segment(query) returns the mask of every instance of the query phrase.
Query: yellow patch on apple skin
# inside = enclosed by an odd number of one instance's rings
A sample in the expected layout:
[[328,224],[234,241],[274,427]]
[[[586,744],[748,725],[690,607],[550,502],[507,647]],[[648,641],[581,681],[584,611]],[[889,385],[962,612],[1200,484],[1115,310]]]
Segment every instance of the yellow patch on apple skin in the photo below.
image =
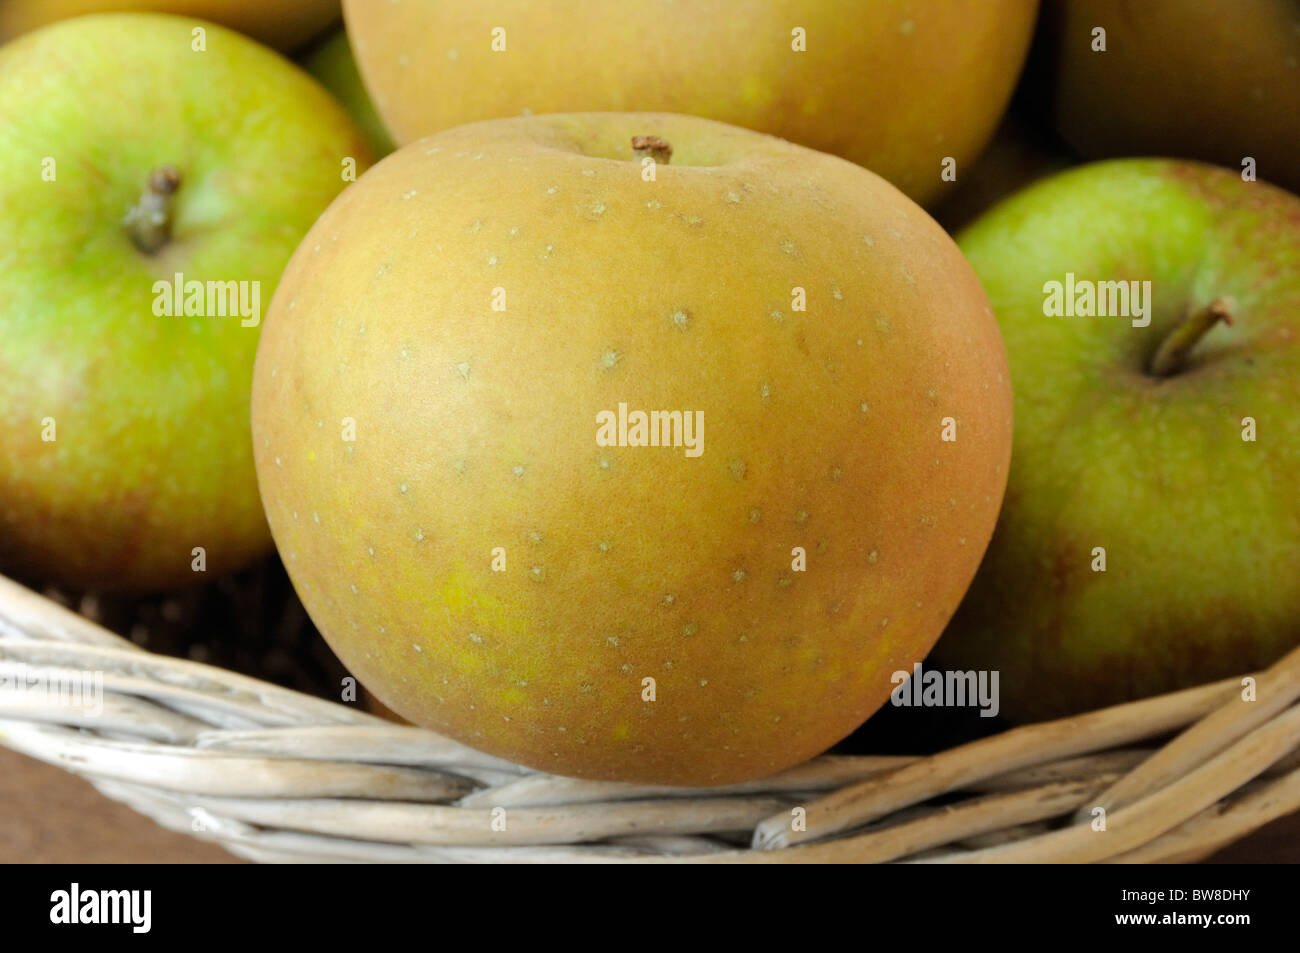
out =
[[770,102],[772,98],[772,87],[758,76],[750,75],[743,80],[739,90],[742,101],[749,106],[755,106],[764,105]]
[[512,706],[516,707],[525,704],[528,700],[526,693],[515,687],[510,687],[502,690],[498,694],[498,700],[502,706]]
[[521,609],[485,592],[472,573],[459,566],[444,578],[437,588],[446,614],[446,621],[457,627],[457,631],[467,628],[472,632],[482,631],[517,636],[525,634],[528,629],[526,618]]
[[459,673],[465,675],[473,675],[482,669],[484,665],[483,659],[476,653],[472,651],[462,649],[452,654],[453,664]]
[[440,589],[440,594],[448,610],[455,613],[463,613],[473,603],[474,598],[471,593],[473,581],[471,576],[464,572],[458,572],[446,578]]
[[611,737],[616,741],[626,740],[630,735],[630,726],[626,723],[619,723],[612,728]]

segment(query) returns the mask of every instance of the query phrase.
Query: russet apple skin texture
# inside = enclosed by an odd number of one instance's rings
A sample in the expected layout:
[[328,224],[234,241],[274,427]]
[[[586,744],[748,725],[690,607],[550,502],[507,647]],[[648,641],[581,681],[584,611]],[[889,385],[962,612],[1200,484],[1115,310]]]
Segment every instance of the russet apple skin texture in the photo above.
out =
[[[1089,0],[1059,4],[1039,37],[1045,59],[1054,64],[1049,113],[1062,139],[1084,160],[1121,156],[1176,156],[1205,161],[1239,172],[1248,168],[1257,179],[1300,193],[1300,81],[1300,6],[1289,0],[1238,0],[1234,3],[1129,3],[1124,0]],[[1099,23],[1111,25],[1106,52],[1094,52],[1091,33]]]
[[506,0],[403,0],[402,4],[345,0],[344,12],[358,67],[379,113],[399,145],[468,122],[529,115],[640,110],[695,115],[770,134],[862,164],[928,207],[952,185],[939,174],[948,159],[963,177],[988,142],[1009,101],[1031,42],[1038,0],[949,0],[920,4],[903,0],[697,0],[687,3],[620,3],[614,16],[608,0],[548,0],[536,4]]
[[[849,162],[733,127],[681,115],[607,114],[500,120],[448,131],[400,149],[342,194],[303,241],[286,270],[266,318],[254,379],[253,440],[266,514],[291,577],[312,617],[346,665],[398,714],[483,750],[558,774],[702,786],[761,776],[813,757],[850,732],[889,697],[892,673],[923,659],[957,605],[990,537],[1006,478],[1011,436],[1011,388],[995,319],[976,278],[949,237],[918,207],[882,179]],[[694,458],[671,446],[600,446],[596,414],[619,406],[703,412],[705,452]],[[648,182],[629,142],[648,133],[670,141],[674,155]],[[339,439],[342,419],[355,420],[356,441]],[[792,569],[794,547],[803,547],[808,571]],[[957,440],[941,440],[945,417],[955,421]],[[806,311],[793,307],[793,288],[805,289]]]

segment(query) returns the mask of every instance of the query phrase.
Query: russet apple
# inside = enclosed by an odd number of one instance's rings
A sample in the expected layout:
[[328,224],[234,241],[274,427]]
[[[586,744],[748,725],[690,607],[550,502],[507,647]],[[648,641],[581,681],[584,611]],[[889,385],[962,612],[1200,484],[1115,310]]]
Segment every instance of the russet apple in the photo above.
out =
[[[291,51],[322,32],[339,18],[340,0],[0,0],[0,42],[60,20],[98,13],[129,12],[149,12],[189,16],[229,27],[283,51]],[[130,51],[117,51],[125,57]]]
[[605,113],[493,120],[449,130],[399,149],[341,195],[309,233],[288,265],[268,314],[253,380],[253,444],[266,513],[290,575],[310,614],[344,663],[402,717],[533,767],[586,777],[700,785],[760,776],[804,760],[844,737],[890,696],[892,675],[924,657],[969,583],[993,527],[1005,480],[1011,429],[1009,382],[995,322],[979,283],[951,240],[927,214],[882,179],[851,163],[767,136],[692,116]]
[[674,4],[577,0],[406,0],[399,4],[346,0],[343,9],[362,76],[381,115],[398,143],[469,121],[529,114],[589,111],[646,110],[693,114],[765,132],[863,164],[925,204],[943,192],[945,159],[955,160],[958,177],[988,140],[1012,92],[1032,34],[1038,0],[955,0],[919,4],[904,0],[710,0]]
[[1238,174],[1189,161],[1133,159],[1094,163],[1035,184],[996,207],[958,238],[991,299],[1005,339],[1016,397],[1016,431],[1010,480],[996,533],[970,592],[935,653],[950,668],[1000,670],[1003,713],[1016,720],[1050,718],[1244,673],[1270,664],[1300,639],[1300,198],[1263,183],[1244,183]]
[[[1052,101],[1057,126],[1067,142],[1086,157],[1164,155],[1206,160],[1240,170],[1244,159],[1253,158],[1257,177],[1300,191],[1300,3],[1291,0],[1055,0],[1044,7],[1043,53],[1055,73]],[[1099,28],[1104,30],[1105,52],[1099,47]]]
[[341,108],[316,82],[282,58],[239,34],[208,24],[205,52],[192,49],[193,20],[152,14],[108,14],[57,23],[0,47],[0,447],[0,569],[80,587],[163,589],[237,567],[269,549],[270,540],[259,501],[249,439],[249,389],[263,309],[290,254],[312,222],[342,187],[345,156],[365,166],[367,150]]

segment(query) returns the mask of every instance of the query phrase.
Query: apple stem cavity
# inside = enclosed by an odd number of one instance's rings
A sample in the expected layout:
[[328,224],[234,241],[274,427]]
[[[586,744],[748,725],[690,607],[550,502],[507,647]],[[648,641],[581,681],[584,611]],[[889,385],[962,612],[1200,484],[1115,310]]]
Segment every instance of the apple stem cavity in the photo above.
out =
[[638,135],[631,138],[631,147],[638,158],[642,158],[648,155],[654,159],[655,163],[666,165],[670,163],[673,150],[671,144],[658,136],[648,135]]
[[1173,376],[1185,368],[1187,357],[1200,339],[1213,327],[1221,321],[1229,325],[1233,324],[1228,301],[1220,297],[1190,314],[1164,338],[1149,364],[1149,374],[1161,378]]
[[172,199],[180,184],[180,173],[173,166],[160,166],[151,172],[140,200],[128,210],[123,222],[133,242],[139,250],[147,254],[153,254],[170,240],[172,221]]

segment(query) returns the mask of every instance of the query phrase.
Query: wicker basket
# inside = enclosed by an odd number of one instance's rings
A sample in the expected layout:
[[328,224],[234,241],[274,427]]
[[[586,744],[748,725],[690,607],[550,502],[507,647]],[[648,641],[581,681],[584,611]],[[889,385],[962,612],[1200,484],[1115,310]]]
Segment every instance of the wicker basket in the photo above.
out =
[[1300,805],[1300,648],[1265,672],[1010,731],[924,758],[824,756],[770,778],[720,789],[683,789],[581,781],[534,772],[417,728],[397,725],[357,710],[196,662],[152,654],[48,599],[0,576],[0,673],[6,685],[69,685],[84,672],[102,673],[102,709],[90,712],[78,699],[20,689],[0,691],[0,743],[88,778],[100,791],[168,827],[219,843],[237,855],[260,861],[465,862],[1094,862],[1179,862],[1199,859]]

